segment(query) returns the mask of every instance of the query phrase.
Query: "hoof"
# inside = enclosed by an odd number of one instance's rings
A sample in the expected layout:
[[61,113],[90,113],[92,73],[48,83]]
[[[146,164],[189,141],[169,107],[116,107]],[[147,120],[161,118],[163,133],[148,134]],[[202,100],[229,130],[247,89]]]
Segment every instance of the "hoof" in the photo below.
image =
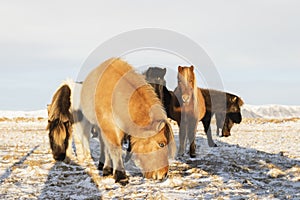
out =
[[189,153],[191,158],[195,158],[196,156],[196,145],[193,145],[193,143],[190,147],[190,152]]
[[102,172],[104,165],[102,162],[99,162],[98,166],[98,170],[101,170]]
[[113,169],[110,167],[106,167],[104,168],[103,169],[103,176],[108,176],[113,174],[112,171],[113,173]]
[[126,174],[125,171],[117,171],[119,170],[115,171],[114,176],[115,182],[120,184],[124,186],[129,183],[129,179]]
[[194,153],[195,154],[190,154],[191,159],[192,158],[196,158],[196,154]]
[[209,144],[209,147],[217,147],[217,144],[213,143],[214,144]]

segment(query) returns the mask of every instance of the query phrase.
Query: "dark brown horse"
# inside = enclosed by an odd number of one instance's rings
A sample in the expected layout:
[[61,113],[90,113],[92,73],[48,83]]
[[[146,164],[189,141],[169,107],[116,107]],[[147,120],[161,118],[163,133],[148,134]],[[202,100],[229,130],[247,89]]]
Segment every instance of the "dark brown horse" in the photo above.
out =
[[230,131],[234,123],[240,123],[242,120],[241,112],[240,111],[240,107],[244,104],[243,100],[239,97],[233,94],[216,90],[199,88],[201,91],[205,99],[206,108],[207,116],[206,123],[210,123],[211,117],[215,114],[216,118],[217,128],[217,135],[219,135],[219,129],[222,129],[222,136],[226,137],[230,136]]
[[154,89],[159,98],[162,102],[163,104],[163,88],[166,84],[164,77],[166,73],[166,68],[153,67],[149,67],[143,74],[144,75],[146,80]]
[[101,130],[100,134],[104,142],[105,149],[105,161],[103,171],[104,175],[113,174],[115,181],[124,184],[128,184],[128,178],[126,175],[122,157],[122,143],[125,133],[131,136],[130,140],[131,152],[133,159],[140,168],[145,177],[161,180],[165,178],[168,172],[169,167],[168,156],[173,156],[176,149],[172,130],[168,121],[164,110],[152,87],[147,83],[143,77],[135,72],[132,66],[120,59],[116,59],[112,58],[104,62],[92,71],[83,82],[81,97],[81,104],[83,112],[90,122],[99,126]]

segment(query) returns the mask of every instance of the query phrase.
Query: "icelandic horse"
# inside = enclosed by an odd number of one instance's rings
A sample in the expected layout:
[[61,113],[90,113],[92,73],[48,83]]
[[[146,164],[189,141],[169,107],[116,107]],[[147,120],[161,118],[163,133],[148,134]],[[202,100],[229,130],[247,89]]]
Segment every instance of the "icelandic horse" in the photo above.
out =
[[[177,98],[172,98],[172,108],[170,109],[172,118],[176,121],[179,127],[179,145],[178,156],[184,155],[186,147],[186,143],[187,137],[190,144],[189,153],[192,158],[196,157],[196,147],[195,140],[198,122],[205,116],[206,112],[205,101],[201,91],[198,90],[197,85],[196,77],[194,71],[194,66],[186,67],[178,66],[178,71],[177,80],[178,84],[174,91],[174,93]],[[211,136],[211,132],[206,132],[208,140],[209,146],[215,146]]]
[[[77,157],[81,161],[91,158],[90,149],[90,137],[91,129],[93,128],[99,133],[99,129],[96,125],[91,124],[83,114],[81,110],[78,95],[81,91],[82,83],[78,83],[71,80],[66,80],[57,90],[53,96],[51,104],[47,105],[48,113],[48,121],[47,130],[49,130],[49,140],[54,160],[61,161],[69,162],[72,157],[72,143],[73,135],[75,140]],[[104,147],[102,140],[100,140],[100,147],[103,151]],[[103,162],[104,160],[103,156],[99,160]]]
[[122,141],[125,134],[130,135],[131,156],[146,178],[162,180],[167,177],[169,166],[168,157],[174,157],[176,147],[172,130],[160,101],[157,97],[153,89],[145,80],[142,75],[136,73],[131,65],[124,61],[118,58],[112,58],[107,60],[91,71],[83,82],[81,97],[81,104],[83,113],[93,124],[97,124],[101,128],[100,134],[104,142],[105,149],[105,159],[103,171],[104,176],[112,174],[116,182],[125,185],[129,182],[124,166],[122,156]]
[[[235,123],[239,124],[242,120],[242,116],[241,114],[240,107],[244,104],[243,100],[239,97],[233,94],[226,92],[215,90],[210,89],[198,88],[202,93],[205,99],[206,109],[205,124],[206,122],[205,127],[209,127],[211,118],[215,113],[217,129],[217,134],[219,137],[219,130],[220,128],[222,132],[221,136],[227,137],[231,135],[230,131],[234,123]],[[212,107],[212,103],[214,104]]]
[[73,133],[72,125],[74,122],[73,116],[70,110],[71,105],[71,101],[70,97],[71,93],[71,89],[67,85],[63,85],[54,94],[52,99],[52,103],[47,106],[48,114],[48,119],[47,130],[50,130],[48,135],[53,157],[56,161],[62,161],[69,162],[72,152],[72,131]]

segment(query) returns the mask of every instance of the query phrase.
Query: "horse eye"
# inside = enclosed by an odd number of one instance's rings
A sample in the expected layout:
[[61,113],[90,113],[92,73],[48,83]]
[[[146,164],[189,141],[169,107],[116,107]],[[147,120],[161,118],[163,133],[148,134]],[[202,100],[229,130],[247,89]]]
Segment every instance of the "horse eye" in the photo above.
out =
[[165,143],[161,142],[160,144],[159,142],[159,146],[162,148],[165,147]]

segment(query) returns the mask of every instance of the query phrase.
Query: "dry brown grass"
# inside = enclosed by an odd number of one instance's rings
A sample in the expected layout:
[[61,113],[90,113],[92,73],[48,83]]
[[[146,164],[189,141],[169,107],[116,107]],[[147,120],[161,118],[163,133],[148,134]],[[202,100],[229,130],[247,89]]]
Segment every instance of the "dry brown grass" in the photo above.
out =
[[296,122],[300,120],[300,118],[299,118],[294,117],[294,118],[278,119],[272,119],[256,118],[243,118],[242,123],[252,124],[253,123],[259,124],[270,123],[275,123],[292,122]]
[[29,117],[16,117],[12,118],[2,117],[0,118],[0,122],[7,122],[5,121],[10,122],[14,121],[17,122],[28,122],[43,121],[48,119],[43,117],[32,118],[34,117],[27,118]]
[[5,117],[1,117],[0,120],[0,122],[8,121],[11,120]]

